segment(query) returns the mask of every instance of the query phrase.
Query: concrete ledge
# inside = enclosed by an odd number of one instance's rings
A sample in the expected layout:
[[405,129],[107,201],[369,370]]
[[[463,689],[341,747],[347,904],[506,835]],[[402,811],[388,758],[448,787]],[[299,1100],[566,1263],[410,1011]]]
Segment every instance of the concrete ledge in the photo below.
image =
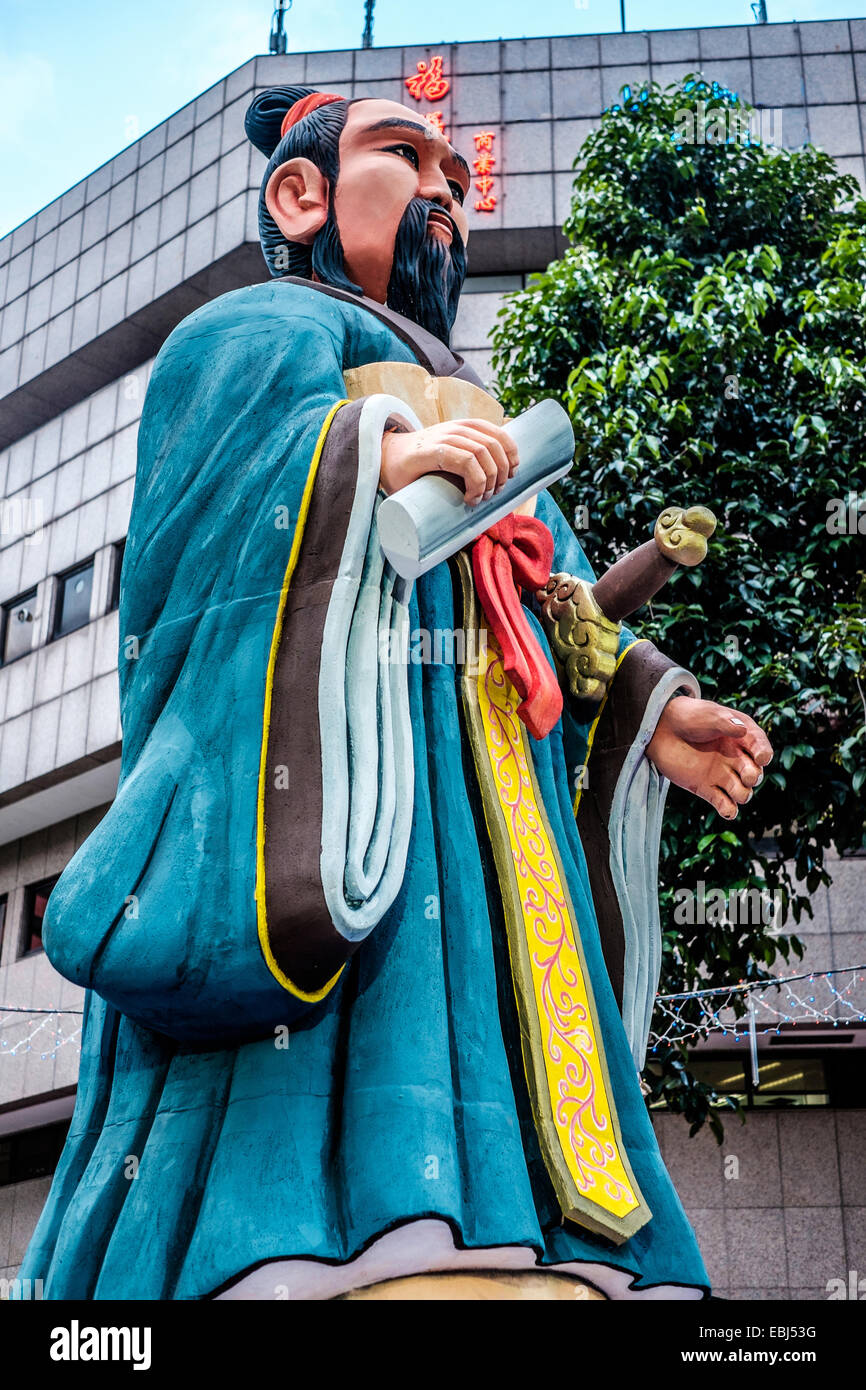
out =
[[9,843],[72,816],[112,801],[115,795],[120,771],[120,745],[116,744],[95,755],[91,755],[8,791],[0,800],[0,845]]
[[0,1137],[23,1132],[71,1118],[74,1107],[77,1085],[68,1085],[57,1090],[27,1097],[20,1100],[0,1104]]
[[4,448],[86,397],[154,356],[168,335],[183,319],[202,304],[227,291],[264,280],[266,273],[258,244],[242,243],[222,258],[175,287],[10,394],[0,404],[0,449]]

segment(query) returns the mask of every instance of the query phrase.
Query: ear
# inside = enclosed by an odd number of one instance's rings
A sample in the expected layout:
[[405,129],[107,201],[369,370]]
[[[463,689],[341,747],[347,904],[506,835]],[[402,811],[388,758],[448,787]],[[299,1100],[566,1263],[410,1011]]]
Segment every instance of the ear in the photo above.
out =
[[329,187],[328,181],[316,164],[307,158],[295,157],[280,165],[270,177],[265,193],[266,206],[277,225],[288,241],[310,244],[327,219]]

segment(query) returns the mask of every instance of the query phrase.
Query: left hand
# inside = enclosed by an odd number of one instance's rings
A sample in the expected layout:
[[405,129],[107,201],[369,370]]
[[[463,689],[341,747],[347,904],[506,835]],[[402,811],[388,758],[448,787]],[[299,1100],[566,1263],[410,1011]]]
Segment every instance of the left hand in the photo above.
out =
[[750,717],[713,702],[677,695],[665,706],[646,754],[658,770],[672,782],[711,803],[723,818],[735,819],[740,805],[749,801],[763,777],[763,768],[772,760],[773,750],[766,735]]

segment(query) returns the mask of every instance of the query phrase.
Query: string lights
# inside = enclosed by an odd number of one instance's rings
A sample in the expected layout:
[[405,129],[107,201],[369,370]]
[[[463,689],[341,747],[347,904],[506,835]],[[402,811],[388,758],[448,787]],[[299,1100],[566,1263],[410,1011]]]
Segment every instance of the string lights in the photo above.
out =
[[[66,1017],[74,1018],[82,1015],[82,1009],[37,1009],[21,1006],[0,1005],[0,1015],[17,1014],[25,1016],[28,1031],[14,1042],[10,1042],[6,1036],[0,1037],[0,1057],[18,1056],[31,1052],[39,1052],[41,1060],[54,1059],[61,1048],[76,1042],[80,1045],[81,1023],[68,1031],[61,1020]],[[8,1033],[8,1025],[3,1031]],[[40,1020],[34,1023],[35,1017]]]
[[660,1031],[652,1031],[648,1039],[654,1053],[662,1043],[687,1043],[715,1032],[736,1041],[745,1041],[757,1033],[779,1035],[783,1026],[824,1023],[836,1028],[866,1022],[866,1014],[854,997],[855,987],[866,980],[866,964],[839,969],[810,972],[779,979],[762,980],[656,997],[656,1019],[660,1021]]
[[[835,1028],[866,1023],[866,1013],[854,996],[856,987],[866,982],[866,964],[825,971],[814,971],[777,979],[767,979],[655,997],[657,1026],[649,1035],[650,1051],[655,1052],[664,1043],[686,1044],[716,1032],[737,1042],[749,1040],[759,1033],[779,1035],[783,1026],[823,1023]],[[0,1037],[0,1057],[11,1057],[38,1050],[43,1061],[54,1057],[61,1048],[80,1041],[81,1023],[69,1030],[62,1020],[80,1018],[82,1009],[34,1009],[24,1006],[0,1005],[0,1015],[20,1014],[26,1022],[27,1032],[14,1042]]]

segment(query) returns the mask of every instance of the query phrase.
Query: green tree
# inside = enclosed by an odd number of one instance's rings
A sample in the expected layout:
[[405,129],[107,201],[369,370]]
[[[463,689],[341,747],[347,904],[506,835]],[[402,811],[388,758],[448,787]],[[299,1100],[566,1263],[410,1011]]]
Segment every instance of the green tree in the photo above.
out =
[[[777,754],[758,793],[731,824],[672,788],[665,822],[660,875],[664,954],[661,993],[761,979],[780,955],[795,966],[801,943],[766,924],[686,926],[675,922],[675,889],[703,882],[726,893],[750,887],[780,895],[783,925],[792,926],[811,910],[807,896],[829,880],[825,851],[857,848],[866,838],[863,785],[866,775],[866,580],[866,202],[829,156],[812,146],[787,151],[746,132],[753,111],[734,94],[698,76],[668,88],[625,89],[580,150],[564,255],[507,300],[494,333],[494,363],[503,402],[512,415],[545,395],[561,399],[571,414],[577,442],[576,465],[558,493],[567,514],[591,519],[581,538],[598,573],[645,538],[663,505],[705,503],[720,522],[703,566],[683,571],[631,622],[701,678],[705,695],[747,710],[769,733]],[[692,1074],[684,1048],[667,1044],[655,1054],[651,1092],[685,1114],[694,1133],[707,1119],[721,1142],[720,1098]]]

